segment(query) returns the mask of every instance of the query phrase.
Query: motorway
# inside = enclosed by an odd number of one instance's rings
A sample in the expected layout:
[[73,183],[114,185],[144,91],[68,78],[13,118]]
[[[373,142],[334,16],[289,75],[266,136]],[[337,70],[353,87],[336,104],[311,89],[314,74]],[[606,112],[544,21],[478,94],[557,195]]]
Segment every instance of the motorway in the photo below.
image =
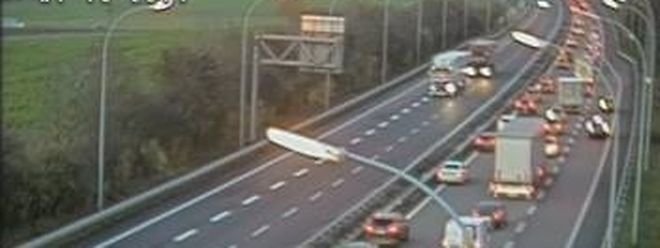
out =
[[[607,226],[610,174],[612,166],[625,160],[630,140],[630,130],[633,126],[632,107],[633,92],[635,88],[631,67],[622,60],[614,49],[608,49],[606,54],[608,62],[604,63],[602,69],[607,80],[598,80],[604,93],[619,94],[616,115],[619,121],[615,128],[617,136],[606,141],[589,139],[579,125],[583,117],[573,117],[570,132],[565,140],[569,148],[560,162],[554,161],[559,167],[560,171],[551,187],[536,201],[525,201],[503,200],[509,212],[509,224],[505,229],[492,232],[491,247],[601,247]],[[459,213],[467,215],[470,209],[480,201],[493,199],[487,193],[488,179],[493,171],[494,154],[475,153],[468,159],[474,180],[469,185],[447,187],[439,185],[443,198],[452,203]],[[433,204],[429,204],[428,198],[410,212],[412,236],[411,241],[403,247],[437,247],[441,242],[444,226],[449,217],[444,210]],[[609,29],[605,27],[605,43],[606,47],[614,41]]]
[[[174,198],[119,223],[108,229],[84,238],[77,245],[81,246],[120,247],[293,247],[306,240],[390,178],[390,176],[362,165],[351,163],[336,165],[318,165],[307,159],[295,155],[287,154],[259,164],[246,165],[250,170],[228,181],[223,178],[210,182],[197,194]],[[328,128],[319,138],[329,143],[347,147],[354,152],[403,168],[419,157],[427,148],[440,141],[466,120],[497,92],[518,79],[537,52],[514,45],[508,36],[501,39],[500,44],[507,44],[500,47],[495,57],[499,70],[494,80],[471,84],[460,98],[439,100],[425,97],[426,83],[421,76],[406,83],[407,87],[384,100],[371,103],[342,122]],[[557,32],[563,13],[557,8],[549,10],[535,10],[531,18],[518,28],[534,31],[546,39]],[[485,162],[488,158],[478,157],[475,162]]]

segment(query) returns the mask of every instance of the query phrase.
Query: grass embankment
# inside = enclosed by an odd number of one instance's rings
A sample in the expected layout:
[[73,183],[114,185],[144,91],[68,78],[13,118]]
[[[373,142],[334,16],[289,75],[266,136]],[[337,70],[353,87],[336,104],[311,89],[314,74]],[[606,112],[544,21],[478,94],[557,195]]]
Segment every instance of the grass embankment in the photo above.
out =
[[650,168],[642,173],[643,180],[642,185],[639,219],[638,234],[638,246],[632,246],[632,216],[634,204],[634,181],[632,181],[628,193],[628,200],[625,210],[625,217],[619,229],[618,240],[618,247],[628,248],[647,247],[660,247],[660,208],[660,116],[660,108],[655,107],[654,112],[654,119],[652,129]]

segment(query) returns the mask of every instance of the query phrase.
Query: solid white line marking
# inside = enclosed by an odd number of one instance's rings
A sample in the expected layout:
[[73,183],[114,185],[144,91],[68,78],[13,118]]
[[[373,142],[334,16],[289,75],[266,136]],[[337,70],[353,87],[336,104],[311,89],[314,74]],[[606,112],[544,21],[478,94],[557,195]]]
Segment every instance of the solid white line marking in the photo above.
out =
[[270,229],[270,225],[264,225],[262,226],[253,232],[251,233],[251,237],[254,238],[255,238],[263,234]]
[[537,208],[537,206],[535,205],[531,206],[530,206],[527,211],[527,215],[531,216],[532,215],[536,212]]
[[419,133],[420,131],[420,129],[416,128],[413,129],[409,132],[413,135],[415,135]]
[[274,191],[279,189],[286,185],[286,182],[284,181],[280,181],[274,184],[269,187],[270,189],[270,190]]
[[317,192],[313,195],[308,198],[309,201],[314,202],[320,198],[323,194],[323,192],[321,191],[319,191]]
[[400,116],[398,115],[392,115],[390,118],[390,120],[395,121],[400,119]]
[[173,240],[175,242],[181,242],[195,235],[199,232],[197,229],[191,229],[174,237]]
[[362,139],[360,138],[355,138],[351,140],[350,143],[352,145],[356,145],[362,142]]
[[389,122],[385,121],[378,124],[379,129],[380,128],[386,128],[389,124]]
[[366,131],[365,134],[366,136],[370,136],[374,135],[376,131],[374,130],[376,129],[370,129]]
[[224,211],[210,218],[209,221],[213,223],[218,222],[230,216],[231,214],[231,212],[229,211]]
[[345,181],[343,178],[339,178],[339,179],[335,181],[331,184],[332,188],[336,188],[342,185]]
[[300,209],[296,207],[292,207],[281,215],[282,220],[283,219],[286,219],[296,214],[299,210]]
[[410,113],[412,111],[410,109],[406,108],[405,108],[401,110],[401,113],[406,114]]
[[422,126],[426,127],[426,126],[430,125],[430,122],[428,121],[423,121],[422,124]]
[[242,201],[242,205],[245,206],[251,205],[252,204],[260,199],[260,196],[256,195],[254,195]]
[[521,233],[525,230],[526,226],[526,224],[523,220],[523,222],[519,222],[515,229],[515,232],[519,234],[520,233]]
[[411,104],[411,106],[412,108],[416,108],[420,106],[421,104],[419,102],[415,102]]
[[477,152],[472,152],[464,162],[464,164],[465,164],[469,166],[471,165],[473,161],[477,158],[478,154]]
[[515,242],[513,241],[508,241],[504,244],[503,248],[514,248],[515,246]]
[[[210,190],[198,195],[192,199],[187,201],[136,225],[127,230],[102,241],[96,244],[94,248],[103,248],[114,244],[128,237],[144,230],[149,227],[197,204],[253,176],[263,172],[274,165],[283,161],[293,155],[293,153],[286,153],[268,161],[258,166],[258,167],[236,177],[227,182],[220,185]],[[373,114],[377,111],[382,109],[386,106],[390,105],[402,98],[409,95],[414,91],[427,85],[423,82],[417,82],[396,95],[383,101],[341,124],[316,137],[322,139],[339,132],[345,130],[345,128]],[[221,159],[213,162],[214,163],[224,161]]]
[[[425,207],[431,200],[431,198],[430,197],[426,197],[421,203],[416,206],[406,215],[406,219],[410,220],[416,216],[421,210],[425,208]],[[442,191],[446,187],[443,183],[442,185],[439,185],[435,190],[436,193],[438,193]]]
[[305,168],[301,169],[293,173],[293,176],[299,178],[297,177],[301,177],[309,173],[309,169]]
[[364,168],[363,166],[359,166],[351,170],[351,174],[354,175],[355,175],[361,172]]
[[407,137],[403,136],[405,137],[400,137],[397,141],[397,142],[402,143],[406,142],[407,141]]
[[385,150],[386,152],[390,152],[395,148],[391,145],[385,148]]

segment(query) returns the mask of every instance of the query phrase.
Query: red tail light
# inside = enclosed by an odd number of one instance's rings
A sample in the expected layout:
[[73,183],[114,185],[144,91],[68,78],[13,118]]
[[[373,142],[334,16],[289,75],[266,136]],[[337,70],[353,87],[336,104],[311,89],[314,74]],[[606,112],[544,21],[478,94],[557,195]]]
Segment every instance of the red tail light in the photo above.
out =
[[374,227],[370,225],[366,225],[365,227],[365,231],[368,233],[373,233],[375,232],[375,228]]
[[396,226],[391,226],[387,228],[387,233],[391,234],[395,234],[399,232],[399,228]]

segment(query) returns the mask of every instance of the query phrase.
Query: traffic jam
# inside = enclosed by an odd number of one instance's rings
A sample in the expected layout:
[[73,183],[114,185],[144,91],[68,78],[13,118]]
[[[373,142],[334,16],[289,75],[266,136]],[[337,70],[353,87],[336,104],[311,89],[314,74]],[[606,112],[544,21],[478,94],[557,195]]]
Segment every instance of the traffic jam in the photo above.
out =
[[[570,0],[569,5],[572,13],[566,38],[556,46],[558,56],[548,70],[518,94],[490,128],[475,135],[469,148],[475,154],[494,154],[492,173],[488,179],[487,190],[489,197],[478,202],[470,209],[456,209],[464,215],[460,217],[460,223],[453,219],[438,224],[438,230],[443,228],[440,247],[489,247],[489,235],[507,227],[509,223],[506,201],[534,201],[539,199],[542,192],[550,189],[567,154],[567,143],[574,142],[574,137],[569,137],[572,133],[595,140],[604,140],[613,135],[611,120],[616,107],[612,94],[606,89],[604,80],[600,80],[592,68],[600,65],[603,61],[602,27],[600,23],[577,13],[594,11],[588,0]],[[495,41],[483,39],[468,41],[467,51],[461,51],[445,53],[442,58],[434,60],[428,72],[428,96],[440,99],[458,98],[474,80],[491,80],[497,73],[497,69],[490,59],[497,46]],[[378,211],[372,214],[363,225],[362,232],[366,245],[400,245],[410,240],[412,231],[409,221],[403,213]],[[457,187],[470,184],[475,178],[471,172],[469,161],[451,159],[439,162],[433,173],[433,181],[438,185]],[[468,57],[461,63],[453,63],[456,57]]]

